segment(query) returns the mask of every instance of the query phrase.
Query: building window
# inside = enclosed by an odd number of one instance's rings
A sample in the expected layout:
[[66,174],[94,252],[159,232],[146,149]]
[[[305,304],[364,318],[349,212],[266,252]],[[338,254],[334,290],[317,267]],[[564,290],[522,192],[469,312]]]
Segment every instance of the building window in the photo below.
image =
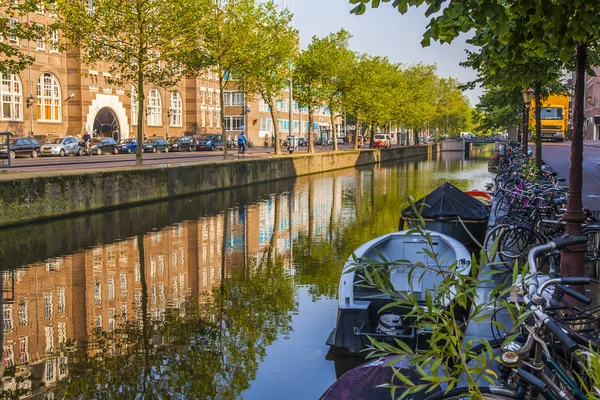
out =
[[60,313],[64,313],[66,310],[66,299],[65,288],[58,288],[57,299],[57,312]]
[[18,314],[19,326],[24,326],[28,325],[28,307],[27,303],[23,302],[18,304]]
[[148,97],[148,105],[147,109],[148,113],[148,126],[162,126],[162,120],[161,109],[162,109],[160,93],[159,93],[158,89],[154,88],[150,89]]
[[[42,35],[40,35],[40,37],[36,39],[36,50],[41,51],[45,51],[45,37]],[[43,33],[43,26],[38,24],[37,26],[41,33],[42,31]]]
[[36,13],[43,14],[41,15],[45,14],[45,10],[44,6],[43,1],[39,1],[36,7]]
[[28,362],[29,361],[28,350],[28,337],[26,336],[24,337],[19,338],[19,358],[20,364],[24,364]]
[[107,279],[108,293],[108,300],[114,300],[116,295],[116,291],[115,280],[113,277]]
[[270,118],[260,117],[259,120],[259,131],[264,131],[271,132],[272,130],[272,119]]
[[44,293],[44,319],[47,320],[52,320],[53,318],[53,294],[51,293]]
[[225,126],[226,130],[231,131],[241,131],[244,124],[244,117],[242,116],[227,116],[226,115],[225,120],[226,125]]
[[215,117],[214,115],[215,120],[216,128],[220,128],[221,126],[220,113],[219,111],[215,111]]
[[224,94],[224,105],[227,106],[243,106],[244,104],[244,93],[239,91],[236,92],[232,91],[225,91]]
[[201,124],[202,128],[206,128],[206,110],[201,110]]
[[201,96],[201,105],[205,105],[206,101],[206,92],[204,91],[202,91],[200,92]]
[[289,120],[285,120],[279,119],[278,121],[278,125],[279,131],[285,132],[289,131]]
[[17,121],[22,120],[22,89],[20,80],[18,76],[13,74],[3,75],[5,74],[0,74],[0,78],[2,83],[0,89],[2,108],[2,120]]
[[261,98],[259,101],[259,111],[264,112],[270,112],[270,107],[269,105],[265,103],[265,101]]
[[58,80],[52,73],[44,73],[40,78],[37,85],[37,111],[38,121],[43,122],[61,122],[61,92]]
[[93,15],[94,13],[94,9],[93,0],[88,0],[88,13],[89,15]]
[[18,44],[19,40],[17,35],[13,32],[15,32],[18,21],[16,18],[11,18],[9,21],[9,36],[8,36],[10,45],[11,44]]
[[169,124],[170,126],[181,127],[182,125],[182,99],[180,93],[176,91],[171,93],[170,102],[170,111],[171,111]]
[[10,368],[14,366],[14,359],[13,346],[11,345],[4,345],[3,347],[3,351],[4,365],[6,368]]
[[131,114],[132,126],[137,126],[138,118],[138,98],[136,90],[135,90],[134,86],[131,86]]
[[12,305],[5,304],[3,307],[3,329],[4,333],[9,333],[13,331],[13,310]]
[[53,382],[55,379],[55,371],[54,360],[50,359],[46,361],[45,366],[46,367],[45,374],[45,381],[48,382]]
[[209,128],[213,128],[213,112],[211,111],[209,111]]
[[101,304],[102,300],[102,289],[101,284],[100,282],[96,282],[94,286],[94,294],[95,304]]
[[45,332],[46,346],[46,352],[53,352],[54,350],[54,331],[52,326],[45,326],[44,328]]

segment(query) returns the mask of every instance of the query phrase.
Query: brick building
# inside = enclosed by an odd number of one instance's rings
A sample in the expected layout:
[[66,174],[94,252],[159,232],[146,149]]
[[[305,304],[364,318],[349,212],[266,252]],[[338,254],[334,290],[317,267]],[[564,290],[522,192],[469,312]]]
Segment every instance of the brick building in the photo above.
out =
[[[135,88],[131,85],[117,87],[109,83],[111,77],[108,63],[99,62],[94,68],[84,67],[78,60],[78,51],[61,52],[57,45],[59,32],[53,31],[47,41],[36,42],[20,40],[16,37],[7,37],[10,45],[18,47],[35,58],[34,64],[18,74],[6,76],[1,75],[1,100],[0,131],[8,131],[20,136],[33,135],[42,139],[53,136],[78,135],[85,131],[99,135],[112,136],[117,140],[137,135],[137,109]],[[196,135],[206,133],[221,133],[218,80],[216,75],[209,71],[199,77],[186,77],[175,87],[164,88],[145,84],[144,122],[146,135],[153,136]],[[261,145],[264,138],[272,135],[273,123],[268,106],[258,99],[245,99],[244,93],[233,90],[224,92],[227,135],[239,135],[243,126],[247,126],[248,140]],[[330,117],[325,107],[319,107],[315,112],[313,129],[314,137],[329,136],[330,129]],[[282,93],[282,99],[277,106],[280,115],[277,123],[284,139],[289,133],[289,93],[286,88]],[[300,110],[294,101],[292,129],[294,134],[305,137],[308,130],[308,110]],[[33,23],[45,26],[55,21],[51,11],[41,6],[37,12],[22,17],[24,22],[27,18]]]
[[586,73],[585,93],[584,110],[584,138],[591,140],[600,140],[600,71],[600,67],[594,67],[593,69],[597,76],[591,76]]

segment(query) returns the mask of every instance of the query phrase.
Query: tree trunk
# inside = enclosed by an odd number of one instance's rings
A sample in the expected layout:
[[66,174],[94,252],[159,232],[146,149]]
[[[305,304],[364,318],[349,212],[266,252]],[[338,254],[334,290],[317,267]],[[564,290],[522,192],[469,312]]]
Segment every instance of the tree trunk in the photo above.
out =
[[338,151],[337,136],[337,131],[335,123],[335,117],[332,112],[330,116],[331,119],[331,121],[333,140],[333,151]]
[[541,125],[541,88],[542,84],[539,81],[535,83],[535,106],[536,134],[536,152],[535,156],[536,166],[538,173],[541,173],[542,165],[542,145],[541,138],[542,134]]
[[358,150],[358,143],[360,132],[360,118],[357,116],[356,120],[355,131],[353,146],[354,151],[355,150]]
[[137,123],[137,137],[136,160],[136,166],[141,166],[143,163],[143,149],[144,129],[143,125],[144,121],[143,117],[144,103],[144,76],[141,67],[138,68],[137,97],[138,108]]
[[[582,234],[582,223],[585,219],[582,209],[582,177],[584,105],[585,75],[587,59],[587,51],[586,44],[581,43],[576,46],[576,80],[574,96],[573,125],[573,130],[570,163],[569,186],[567,201],[567,210],[563,217],[566,222],[566,234],[573,236],[578,236]],[[584,272],[583,264],[586,245],[580,245],[561,251],[561,277],[574,276],[581,276]]]
[[374,136],[375,134],[374,123],[372,120],[370,123],[370,148],[374,148]]
[[267,99],[267,103],[270,107],[270,113],[272,118],[273,124],[272,122],[273,129],[274,141],[274,155],[281,155],[281,148],[279,135],[278,124],[278,112],[275,106],[273,99]]
[[315,149],[314,150],[313,134],[312,136],[313,126],[313,108],[312,104],[309,104],[308,107],[308,152],[310,153],[314,153]]
[[[228,158],[227,137],[226,134],[227,129],[225,121],[224,102],[224,89],[225,83],[223,74],[226,72],[219,72],[219,91],[220,89],[219,97],[220,111],[221,127],[222,134],[223,152],[223,156],[226,161]],[[243,110],[244,114],[245,116],[245,110]],[[246,127],[243,128],[246,129]]]

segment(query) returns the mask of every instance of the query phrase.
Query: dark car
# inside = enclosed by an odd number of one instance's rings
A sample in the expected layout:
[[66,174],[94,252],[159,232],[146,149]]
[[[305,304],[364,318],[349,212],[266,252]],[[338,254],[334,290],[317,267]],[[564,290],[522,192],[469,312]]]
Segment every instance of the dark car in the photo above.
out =
[[218,134],[211,134],[207,135],[203,135],[198,139],[197,150],[214,150],[217,148],[223,149],[223,142],[222,135]]
[[109,137],[97,137],[92,139],[91,148],[91,154],[101,155],[107,153],[118,154],[118,144],[113,138]]
[[121,139],[117,147],[119,153],[125,153],[129,154],[134,153],[137,149],[137,139],[133,138],[129,138],[131,139]]
[[[9,155],[11,159],[13,159],[19,156],[30,156],[33,158],[37,157],[40,151],[40,145],[32,138],[10,138],[9,141],[10,153]],[[8,150],[3,142],[0,146],[0,158],[6,158],[6,154]]]
[[162,138],[150,138],[143,143],[142,146],[144,152],[153,152],[155,153],[160,151],[167,152],[169,151],[169,146],[167,141],[166,141]]
[[308,146],[308,139],[303,137],[299,138],[298,139],[298,146]]
[[190,137],[186,136],[181,136],[183,137],[170,137],[168,141],[169,145],[169,149],[172,151],[191,151],[192,149],[193,143]]

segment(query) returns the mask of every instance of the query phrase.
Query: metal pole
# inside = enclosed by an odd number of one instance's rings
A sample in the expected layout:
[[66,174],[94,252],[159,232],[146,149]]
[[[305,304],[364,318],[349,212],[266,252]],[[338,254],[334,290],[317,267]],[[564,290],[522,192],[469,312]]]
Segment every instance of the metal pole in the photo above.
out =
[[[31,63],[28,67],[29,83],[29,98],[33,98],[33,91],[32,72]],[[30,119],[30,129],[29,136],[33,138],[33,120],[34,106],[32,101],[30,107],[29,113]],[[28,38],[27,43],[27,54],[30,58],[30,41]],[[29,26],[31,25],[30,20],[30,15],[31,14],[27,13],[27,25]],[[62,98],[62,93],[61,96]]]
[[289,81],[289,131],[288,136],[292,136],[293,134],[293,100],[292,83],[292,79],[290,76]]

